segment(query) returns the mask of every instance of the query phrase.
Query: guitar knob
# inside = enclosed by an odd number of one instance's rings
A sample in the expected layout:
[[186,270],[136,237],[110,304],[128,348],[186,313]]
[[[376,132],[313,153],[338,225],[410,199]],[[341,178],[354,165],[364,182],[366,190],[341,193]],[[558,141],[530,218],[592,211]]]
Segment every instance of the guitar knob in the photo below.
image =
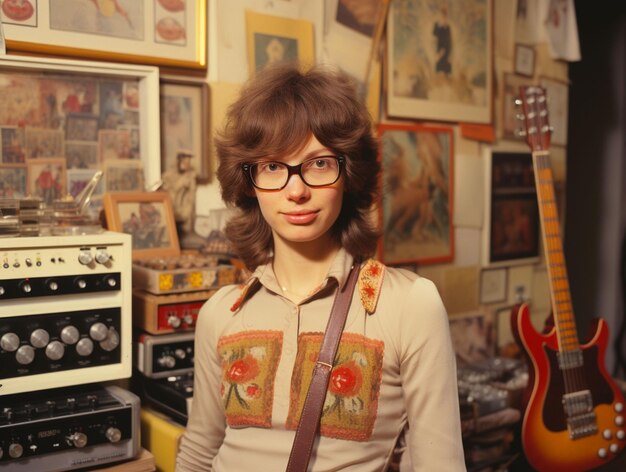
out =
[[619,450],[619,447],[617,443],[611,443],[609,447],[609,451],[613,454],[617,454]]
[[602,459],[606,458],[608,454],[606,449],[604,448],[599,448],[597,452],[598,457],[602,458]]
[[609,429],[605,429],[602,433],[603,438],[607,440],[610,440],[612,437],[612,431]]
[[623,411],[624,405],[620,402],[619,402],[614,405],[614,409],[617,413],[621,413]]
[[616,416],[614,421],[617,426],[622,426],[624,424],[624,420],[623,416]]
[[619,440],[624,440],[626,437],[626,432],[625,434],[624,430],[618,430],[616,434],[616,438]]

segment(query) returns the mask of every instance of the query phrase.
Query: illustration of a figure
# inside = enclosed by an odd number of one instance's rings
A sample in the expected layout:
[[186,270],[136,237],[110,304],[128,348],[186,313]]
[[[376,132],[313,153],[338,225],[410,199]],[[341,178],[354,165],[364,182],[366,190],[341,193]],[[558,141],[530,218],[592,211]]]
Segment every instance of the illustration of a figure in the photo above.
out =
[[55,199],[56,193],[56,180],[53,174],[52,167],[48,164],[40,173],[35,182],[39,194],[46,203],[49,204]]
[[435,36],[436,44],[436,53],[437,61],[435,65],[435,72],[438,74],[442,74],[448,78],[452,72],[452,66],[450,60],[450,56],[452,48],[452,38],[450,26],[448,20],[448,13],[447,6],[441,6],[441,18],[435,22],[433,29],[433,35]]

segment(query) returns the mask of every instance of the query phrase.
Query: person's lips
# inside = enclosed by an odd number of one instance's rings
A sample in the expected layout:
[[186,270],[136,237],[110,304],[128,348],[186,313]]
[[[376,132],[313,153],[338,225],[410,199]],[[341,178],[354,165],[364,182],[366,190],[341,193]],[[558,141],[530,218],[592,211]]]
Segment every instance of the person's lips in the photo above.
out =
[[294,224],[306,224],[310,223],[317,218],[318,212],[313,210],[297,210],[299,211],[285,212],[282,213],[287,222]]

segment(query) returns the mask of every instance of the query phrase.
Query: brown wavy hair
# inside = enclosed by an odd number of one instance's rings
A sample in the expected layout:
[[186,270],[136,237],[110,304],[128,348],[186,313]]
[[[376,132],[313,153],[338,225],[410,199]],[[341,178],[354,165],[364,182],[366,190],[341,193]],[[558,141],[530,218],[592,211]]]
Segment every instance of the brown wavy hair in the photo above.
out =
[[252,185],[242,169],[242,164],[261,159],[276,159],[296,153],[304,147],[312,135],[323,145],[336,154],[345,157],[344,194],[342,210],[331,230],[337,241],[355,257],[369,257],[375,252],[379,232],[372,223],[370,213],[372,205],[376,200],[380,167],[377,157],[377,144],[368,110],[359,99],[353,81],[344,73],[330,67],[319,65],[304,69],[295,64],[281,64],[264,68],[245,84],[238,99],[229,107],[223,131],[215,138],[220,163],[217,173],[224,202],[238,209],[225,226],[225,232],[237,253],[250,270],[270,261],[273,248],[272,230],[262,216]]

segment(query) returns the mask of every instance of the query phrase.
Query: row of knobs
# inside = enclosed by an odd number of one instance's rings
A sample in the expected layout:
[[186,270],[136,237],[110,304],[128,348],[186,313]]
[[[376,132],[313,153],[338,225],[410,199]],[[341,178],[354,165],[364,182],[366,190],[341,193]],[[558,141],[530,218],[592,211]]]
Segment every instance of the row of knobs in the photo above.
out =
[[6,333],[0,337],[0,348],[8,352],[16,352],[16,361],[22,365],[27,365],[33,362],[35,355],[35,348],[45,349],[45,356],[54,362],[64,357],[66,345],[76,345],[76,352],[83,357],[92,354],[94,347],[94,341],[99,342],[100,347],[106,351],[112,351],[120,345],[120,337],[114,327],[108,328],[103,322],[97,322],[89,327],[89,337],[81,338],[78,329],[72,325],[68,325],[61,330],[60,337],[61,341],[55,340],[50,342],[50,335],[45,329],[39,328],[34,330],[30,335],[30,345],[22,345],[19,336],[13,332]]
[[[66,437],[67,444],[78,448],[82,448],[86,446],[88,442],[88,438],[86,434],[82,432],[75,432]],[[24,447],[19,442],[15,442],[8,445],[7,451],[10,458],[15,459],[19,459],[24,454]],[[114,427],[109,427],[105,432],[105,436],[108,441],[115,444],[121,440],[122,434],[118,428]],[[37,448],[36,444],[31,444],[29,447],[33,453],[36,452]],[[3,449],[0,446],[0,459],[3,457],[4,453]]]
[[[19,287],[23,292],[27,294],[32,292],[32,286],[28,279],[19,283]],[[53,279],[50,279],[45,282],[46,288],[54,292],[59,289],[59,285],[57,281]],[[74,281],[75,286],[80,289],[85,289],[87,286],[87,281],[81,277],[77,277]],[[106,277],[104,280],[107,285],[112,288],[117,285],[117,280],[112,277]],[[4,288],[0,287],[0,295],[4,295]]]
[[95,257],[89,250],[81,250],[79,254],[78,259],[79,263],[83,265],[91,265],[94,261],[100,264],[104,264],[108,263],[111,259],[111,257],[106,250],[102,249],[96,250]]
[[157,361],[160,366],[165,368],[170,369],[174,368],[176,364],[176,359],[183,360],[186,358],[187,354],[184,349],[179,348],[174,351],[174,355],[164,355],[158,358]]
[[191,313],[187,312],[181,318],[175,314],[170,314],[167,319],[167,324],[172,328],[179,328],[183,322],[188,326],[192,326],[194,323],[194,319]]

